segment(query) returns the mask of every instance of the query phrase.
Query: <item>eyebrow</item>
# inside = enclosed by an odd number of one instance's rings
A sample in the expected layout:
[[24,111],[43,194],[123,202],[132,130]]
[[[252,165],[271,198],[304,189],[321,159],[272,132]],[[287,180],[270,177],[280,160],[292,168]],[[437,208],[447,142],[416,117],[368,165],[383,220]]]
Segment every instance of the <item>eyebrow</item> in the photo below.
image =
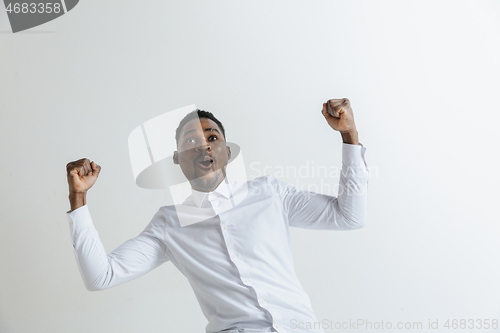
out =
[[[220,136],[221,134],[217,128],[205,128],[204,131],[216,131]],[[198,130],[196,129],[193,129],[189,130],[182,135],[182,137],[186,136],[188,133]]]

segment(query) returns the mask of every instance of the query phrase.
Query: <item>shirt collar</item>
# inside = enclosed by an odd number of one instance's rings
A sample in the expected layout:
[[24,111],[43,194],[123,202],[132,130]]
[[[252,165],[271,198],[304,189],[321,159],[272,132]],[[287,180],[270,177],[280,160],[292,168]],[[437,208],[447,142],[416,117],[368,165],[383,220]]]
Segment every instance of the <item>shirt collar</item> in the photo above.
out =
[[203,192],[195,190],[191,188],[192,194],[192,199],[197,207],[202,207],[204,200],[208,200],[208,196],[212,193],[214,193],[227,199],[231,198],[230,197],[229,188],[230,184],[228,181],[227,176],[218,186],[216,189],[210,192]]

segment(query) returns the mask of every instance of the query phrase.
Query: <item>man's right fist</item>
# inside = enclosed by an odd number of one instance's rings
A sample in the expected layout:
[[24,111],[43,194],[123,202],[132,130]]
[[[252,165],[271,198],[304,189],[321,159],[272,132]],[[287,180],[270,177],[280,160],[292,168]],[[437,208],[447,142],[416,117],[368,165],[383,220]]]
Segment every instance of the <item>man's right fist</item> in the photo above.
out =
[[70,192],[77,193],[84,193],[93,186],[97,179],[101,169],[102,168],[93,161],[91,163],[90,160],[85,158],[79,160],[68,163],[66,167],[67,171],[67,176],[69,188]]

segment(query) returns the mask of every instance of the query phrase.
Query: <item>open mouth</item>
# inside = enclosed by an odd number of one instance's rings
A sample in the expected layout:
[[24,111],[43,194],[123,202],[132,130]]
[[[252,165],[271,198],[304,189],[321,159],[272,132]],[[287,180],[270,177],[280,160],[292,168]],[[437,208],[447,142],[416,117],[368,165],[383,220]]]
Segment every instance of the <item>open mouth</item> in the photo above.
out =
[[213,159],[209,156],[207,155],[203,157],[198,163],[203,169],[207,169],[211,168],[211,167],[213,163]]

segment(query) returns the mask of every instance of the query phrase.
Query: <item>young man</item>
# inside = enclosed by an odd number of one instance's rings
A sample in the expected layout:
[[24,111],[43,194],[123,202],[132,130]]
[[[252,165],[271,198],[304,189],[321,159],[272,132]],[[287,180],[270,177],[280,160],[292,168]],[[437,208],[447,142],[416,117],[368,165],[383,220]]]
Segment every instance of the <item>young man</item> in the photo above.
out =
[[[366,215],[368,172],[364,157],[365,148],[360,145],[349,99],[332,99],[323,104],[322,113],[330,127],[340,132],[343,140],[342,167],[338,198],[300,190],[271,176],[260,177],[246,183],[229,181],[226,176],[226,168],[232,152],[226,144],[224,127],[211,113],[197,110],[187,115],[181,122],[176,132],[177,150],[173,156],[174,163],[179,165],[191,185],[192,193],[182,204],[187,210],[176,210],[174,205],[161,207],[149,224],[138,236],[126,242],[107,255],[93,225],[86,203],[86,193],[95,183],[101,168],[87,158],[67,164],[71,210],[68,214],[74,250],[84,282],[88,290],[100,290],[113,287],[139,277],[169,260],[188,278],[208,322],[206,333],[223,332],[323,332],[322,328],[299,329],[317,322],[308,297],[295,275],[288,227],[329,230],[349,230],[363,227]],[[199,214],[207,217],[184,226],[179,215]]]

